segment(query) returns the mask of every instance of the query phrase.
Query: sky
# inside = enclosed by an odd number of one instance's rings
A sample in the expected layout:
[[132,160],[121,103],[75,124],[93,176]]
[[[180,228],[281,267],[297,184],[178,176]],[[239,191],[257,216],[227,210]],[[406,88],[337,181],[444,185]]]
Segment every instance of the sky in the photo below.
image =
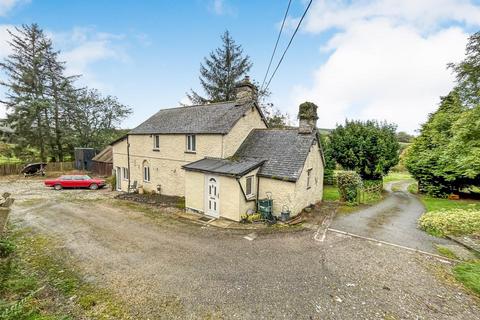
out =
[[[318,105],[318,127],[332,128],[348,119],[374,119],[396,123],[399,130],[415,133],[428,115],[436,109],[441,96],[447,95],[454,85],[454,76],[446,67],[447,63],[462,61],[468,36],[480,29],[480,0],[331,0],[315,0],[270,86],[272,93],[271,100],[280,110],[289,114],[295,123],[300,102],[311,101]],[[4,59],[10,52],[7,30],[23,24],[38,23],[51,38],[66,64],[68,74],[82,75],[77,85],[96,88],[106,95],[113,95],[133,109],[133,114],[121,124],[122,128],[133,128],[160,109],[178,106],[180,102],[187,102],[185,94],[190,88],[201,91],[198,78],[200,61],[221,44],[220,37],[226,29],[250,57],[253,64],[250,76],[258,81],[263,80],[288,0],[193,0],[187,1],[81,0],[0,0],[0,59]],[[285,29],[280,41],[275,64],[285,47],[307,4],[308,0],[292,0]],[[0,118],[5,116],[5,108],[0,105]],[[0,88],[0,99],[6,91]]]

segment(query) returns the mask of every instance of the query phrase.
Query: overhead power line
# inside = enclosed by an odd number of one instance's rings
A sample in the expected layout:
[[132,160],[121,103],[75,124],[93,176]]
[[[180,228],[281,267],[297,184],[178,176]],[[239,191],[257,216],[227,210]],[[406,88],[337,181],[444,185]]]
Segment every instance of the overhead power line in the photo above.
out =
[[279,61],[267,84],[263,90],[267,90],[272,80],[275,75],[285,56],[285,55],[289,48],[296,34],[299,29],[301,24],[309,9],[313,1],[314,0],[310,0],[301,18],[298,23],[296,28],[292,36]]
[[291,4],[291,0],[289,0],[288,4],[281,26],[280,30],[277,37],[276,41],[270,60],[267,70],[261,85],[260,87],[260,91],[261,91],[266,80],[272,63],[274,56],[275,55],[279,40],[281,36],[284,26],[289,10]]

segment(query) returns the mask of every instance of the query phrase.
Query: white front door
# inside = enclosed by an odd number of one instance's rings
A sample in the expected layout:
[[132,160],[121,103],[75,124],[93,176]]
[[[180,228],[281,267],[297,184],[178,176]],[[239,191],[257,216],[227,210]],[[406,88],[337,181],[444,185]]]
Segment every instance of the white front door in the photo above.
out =
[[217,177],[209,176],[207,179],[206,202],[207,210],[206,209],[206,214],[213,217],[219,217],[219,186],[218,179]]
[[121,169],[120,167],[116,167],[116,189],[117,191],[121,191],[121,184],[122,178],[121,173],[122,175]]

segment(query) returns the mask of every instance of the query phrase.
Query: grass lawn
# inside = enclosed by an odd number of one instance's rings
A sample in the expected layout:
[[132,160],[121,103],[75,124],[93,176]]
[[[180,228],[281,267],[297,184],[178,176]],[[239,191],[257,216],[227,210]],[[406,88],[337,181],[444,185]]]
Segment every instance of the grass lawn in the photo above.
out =
[[340,197],[338,189],[336,186],[328,185],[324,185],[323,194],[323,200],[326,201],[336,201],[340,199]]
[[467,288],[471,289],[475,293],[480,296],[480,261],[476,260],[478,261],[473,262],[469,262],[463,263],[457,265],[453,268],[453,272],[456,279],[464,284]]
[[480,201],[476,200],[452,200],[439,198],[435,198],[427,196],[421,196],[420,198],[426,208],[427,212],[440,210],[459,209],[473,209],[480,210]]
[[7,320],[55,320],[78,319],[125,319],[126,315],[121,305],[113,297],[110,293],[89,283],[67,263],[67,254],[60,250],[57,243],[52,239],[31,233],[27,230],[19,230],[9,233],[7,239],[0,240],[0,319]]
[[385,183],[395,181],[405,180],[409,180],[413,179],[411,175],[407,172],[390,172],[388,175],[383,178],[383,182]]

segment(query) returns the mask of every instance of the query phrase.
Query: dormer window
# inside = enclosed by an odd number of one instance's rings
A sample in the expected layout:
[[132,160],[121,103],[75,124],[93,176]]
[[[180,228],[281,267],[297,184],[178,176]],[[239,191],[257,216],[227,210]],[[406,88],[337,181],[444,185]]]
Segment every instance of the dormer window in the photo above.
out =
[[153,150],[155,151],[159,151],[160,147],[160,136],[158,135],[154,135],[153,138]]
[[196,152],[196,137],[194,134],[190,134],[186,136],[186,151],[189,152]]

